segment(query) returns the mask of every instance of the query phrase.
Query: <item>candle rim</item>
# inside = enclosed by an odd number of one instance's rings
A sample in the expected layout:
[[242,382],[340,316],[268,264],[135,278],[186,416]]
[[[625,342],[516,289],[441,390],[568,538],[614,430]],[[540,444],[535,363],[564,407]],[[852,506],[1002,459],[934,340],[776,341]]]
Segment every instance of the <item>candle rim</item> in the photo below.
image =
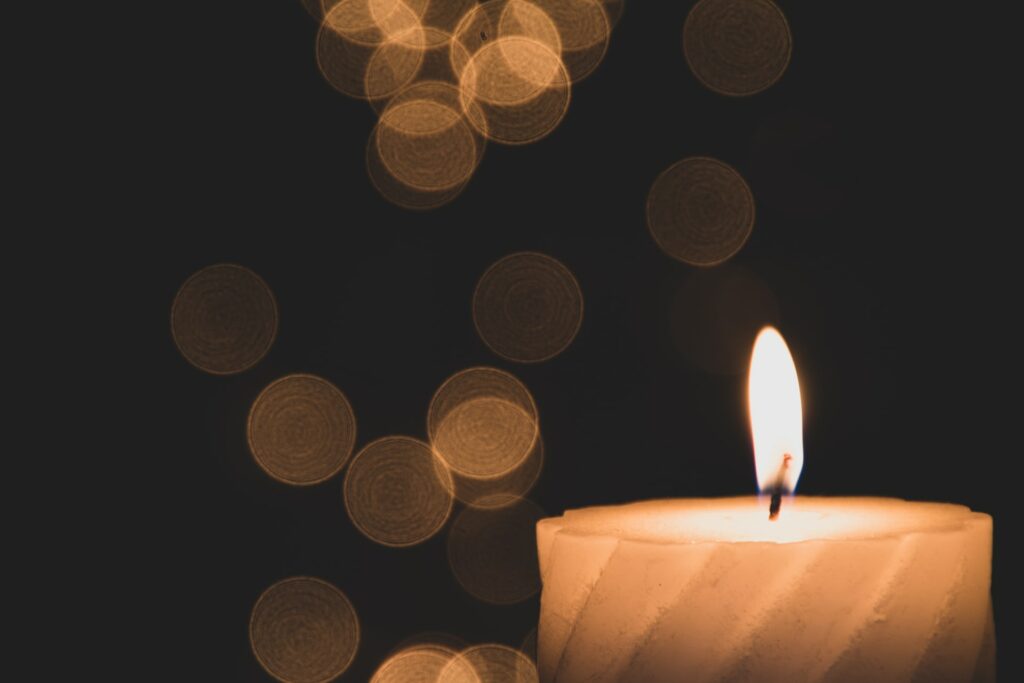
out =
[[[767,496],[723,496],[703,498],[661,498],[622,504],[600,505],[567,510],[561,516],[544,518],[538,522],[537,530],[548,529],[555,533],[584,537],[605,537],[624,541],[662,545],[834,543],[884,541],[920,534],[958,533],[973,525],[991,525],[992,517],[961,504],[930,501],[914,501],[892,497],[799,496],[791,498],[783,507],[782,516],[797,514],[805,518],[817,506],[823,505],[822,511],[854,505],[853,512],[872,512],[876,514],[883,508],[897,506],[904,515],[895,521],[875,517],[863,532],[847,530],[803,537],[800,533],[787,534],[785,522],[769,523]],[[700,533],[699,527],[676,529],[665,527],[642,530],[628,524],[617,524],[603,515],[615,514],[620,521],[623,514],[649,513],[653,507],[667,515],[684,513],[687,508],[700,513],[694,517],[704,517],[716,511],[737,511],[744,515],[758,515],[762,507],[767,530],[764,537],[754,538],[741,534],[733,538],[727,533],[716,534]],[[740,503],[743,507],[729,508]]]

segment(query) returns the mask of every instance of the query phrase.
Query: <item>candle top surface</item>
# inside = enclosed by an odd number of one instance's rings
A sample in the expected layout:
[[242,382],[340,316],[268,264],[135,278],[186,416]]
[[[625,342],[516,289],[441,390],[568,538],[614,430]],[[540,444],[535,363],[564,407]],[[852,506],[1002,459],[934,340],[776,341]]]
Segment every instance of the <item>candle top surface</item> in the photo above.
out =
[[972,511],[965,506],[945,503],[913,502],[891,498],[851,498],[799,496],[784,500],[779,518],[773,521],[768,520],[768,501],[764,498],[748,497],[695,499],[660,499],[621,505],[593,507],[566,511],[564,516],[542,520],[539,524],[564,533],[611,536],[622,539],[658,543],[759,542],[789,543],[807,541],[841,541],[863,539],[889,538],[911,533],[936,533],[961,530],[972,524],[991,525],[990,516]]

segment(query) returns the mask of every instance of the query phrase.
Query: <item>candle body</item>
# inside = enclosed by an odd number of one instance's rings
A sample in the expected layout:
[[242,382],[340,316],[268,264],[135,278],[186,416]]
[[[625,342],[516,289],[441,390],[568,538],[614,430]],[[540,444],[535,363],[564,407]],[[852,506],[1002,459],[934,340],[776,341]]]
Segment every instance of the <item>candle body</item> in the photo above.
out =
[[799,499],[783,508],[779,521],[767,522],[767,507],[755,498],[660,501],[574,511],[538,523],[538,547],[543,584],[538,641],[538,669],[543,683],[692,683],[718,681],[873,683],[912,681],[971,683],[992,676],[990,613],[991,518],[959,506],[880,499]]

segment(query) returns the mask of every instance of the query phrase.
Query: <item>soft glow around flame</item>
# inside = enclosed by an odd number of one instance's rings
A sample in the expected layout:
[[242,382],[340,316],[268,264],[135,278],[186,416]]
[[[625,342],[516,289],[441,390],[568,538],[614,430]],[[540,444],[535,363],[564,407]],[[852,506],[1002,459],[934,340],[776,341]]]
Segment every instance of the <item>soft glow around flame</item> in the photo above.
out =
[[803,465],[802,422],[802,409],[800,389],[795,365],[785,341],[774,327],[764,327],[754,343],[749,375],[748,396],[756,468],[759,489],[765,493],[779,488],[781,493],[794,493]]

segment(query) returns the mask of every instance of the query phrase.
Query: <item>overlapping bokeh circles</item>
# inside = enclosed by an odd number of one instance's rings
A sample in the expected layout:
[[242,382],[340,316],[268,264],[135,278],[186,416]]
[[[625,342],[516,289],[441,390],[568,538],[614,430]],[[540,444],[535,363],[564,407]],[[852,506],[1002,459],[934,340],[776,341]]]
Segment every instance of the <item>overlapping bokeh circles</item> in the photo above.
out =
[[557,54],[561,53],[561,37],[553,20],[531,0],[487,0],[474,7],[472,11],[466,13],[453,32],[450,54],[454,74],[461,74],[471,58],[486,44],[505,37],[520,37],[532,39],[544,44]]
[[524,654],[512,648],[499,644],[489,643],[471,647],[461,652],[444,666],[435,683],[538,683],[539,679],[536,667]]
[[409,437],[394,436],[379,439],[366,446],[355,456],[346,473],[343,488],[344,505],[350,518],[359,531],[375,542],[392,547],[404,547],[419,544],[434,536],[443,526],[451,514],[453,502],[453,485],[446,469],[436,467],[436,457],[428,444]]
[[[319,12],[309,6],[313,16],[323,15],[316,43],[317,64],[327,83],[343,94],[368,101],[380,115],[367,147],[367,170],[372,183],[385,199],[406,209],[431,210],[456,199],[480,164],[483,146],[478,138],[510,145],[534,143],[551,133],[562,121],[570,104],[572,83],[589,75],[605,56],[613,22],[621,14],[623,0],[438,0],[324,0]],[[445,83],[456,90],[455,106],[444,98],[399,98],[423,82]]]
[[[537,482],[543,470],[545,456],[543,439],[538,435],[534,448],[524,461],[508,472],[498,477],[485,479],[468,477],[450,470],[452,492],[455,498],[466,505],[490,508],[497,508],[513,504],[528,494]],[[444,463],[438,457],[438,467],[445,467]]]
[[570,270],[557,260],[544,254],[525,252],[506,256],[490,266],[477,283],[472,304],[473,320],[480,337],[491,350],[506,359],[526,363],[548,360],[564,351],[576,337],[583,320],[583,295],[578,283]]
[[529,457],[539,437],[539,421],[535,402],[529,390],[511,374],[495,368],[479,367],[460,371],[445,381],[432,398],[427,416],[427,431],[434,451],[447,467],[463,476],[480,479],[494,479],[510,473]]
[[280,482],[295,485],[309,485],[321,482],[333,476],[345,465],[352,453],[356,436],[356,422],[350,403],[339,389],[323,378],[305,374],[287,375],[272,383],[261,392],[250,409],[247,428],[247,438],[250,450],[258,465],[269,475]]
[[366,163],[370,179],[381,194],[397,205],[412,209],[430,209],[451,201],[463,190],[482,159],[486,145],[486,137],[466,121],[458,88],[443,81],[419,81],[394,97],[383,111],[368,143]]
[[771,0],[700,0],[692,8],[685,22],[683,32],[683,47],[686,60],[697,79],[708,88],[720,94],[734,96],[748,96],[763,91],[779,80],[789,64],[792,48],[792,39],[788,23],[781,9]]
[[563,119],[569,107],[571,83],[564,64],[558,54],[548,45],[538,40],[522,36],[507,36],[487,41],[470,59],[460,73],[459,85],[464,109],[471,125],[494,141],[510,145],[520,145],[535,142],[551,133]]
[[[326,12],[317,35],[316,48],[317,64],[326,81],[339,92],[359,99],[380,98],[390,96],[412,81],[419,71],[427,45],[427,36],[415,12],[402,0],[341,0]],[[384,2],[389,3],[386,9],[377,6]]]
[[690,157],[677,162],[660,174],[649,191],[646,209],[648,227],[653,238],[665,253],[687,264],[698,266],[713,266],[728,260],[740,250],[750,236],[755,220],[755,202],[749,187],[741,175],[728,164],[708,157]]
[[369,683],[436,683],[442,672],[456,656],[456,652],[439,645],[422,645],[405,648],[388,657],[378,668],[371,678]]
[[171,327],[172,337],[181,354],[194,366],[211,374],[223,375],[239,373],[252,367],[264,357],[276,338],[278,322],[277,306],[270,289],[260,277],[247,268],[232,264],[219,264],[206,267],[189,277],[181,287],[174,299],[171,312]]
[[249,628],[250,643],[253,653],[266,672],[283,683],[320,683],[333,680],[345,672],[355,657],[360,641],[360,628],[356,612],[346,596],[334,586],[319,579],[308,577],[293,577],[274,584],[259,597],[251,612]]
[[539,592],[540,584],[537,556],[535,525],[545,514],[536,503],[524,498],[511,505],[494,509],[483,505],[465,507],[455,519],[449,531],[447,547],[448,558],[455,578],[465,591],[481,601],[498,605],[519,603]]

